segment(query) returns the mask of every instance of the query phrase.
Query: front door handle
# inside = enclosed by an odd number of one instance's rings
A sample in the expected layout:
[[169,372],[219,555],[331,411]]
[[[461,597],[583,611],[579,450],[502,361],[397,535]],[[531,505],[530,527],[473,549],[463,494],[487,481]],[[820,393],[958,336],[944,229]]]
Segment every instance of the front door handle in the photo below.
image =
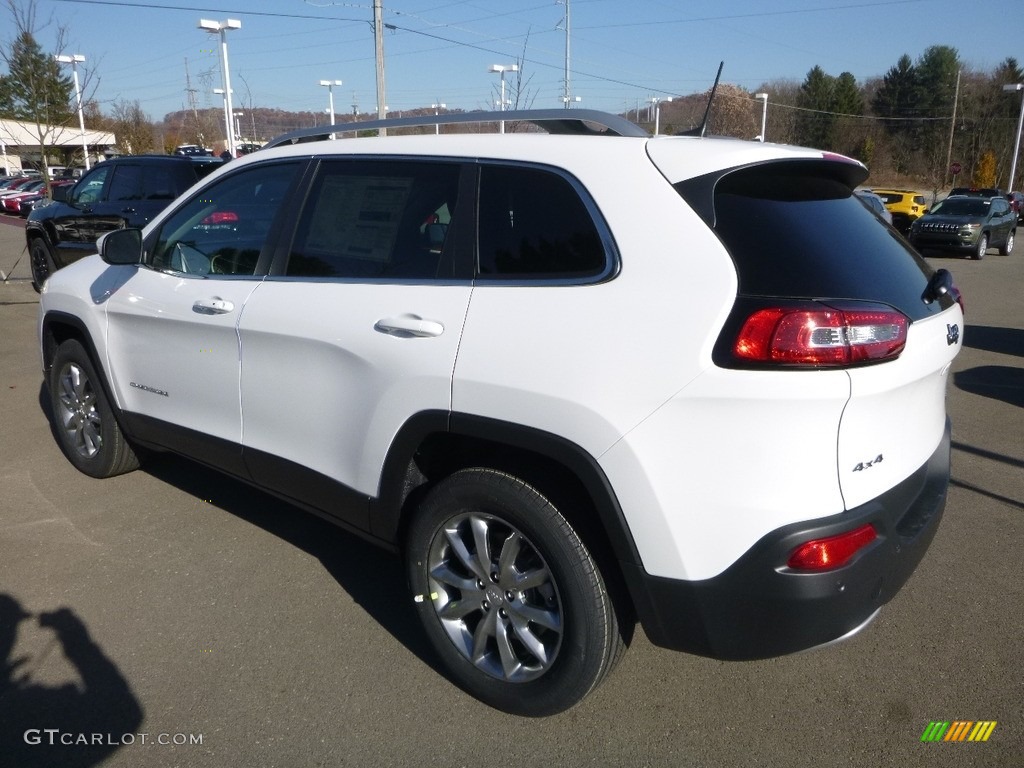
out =
[[403,338],[417,338],[438,337],[445,331],[442,323],[410,314],[400,316],[382,319],[377,321],[374,326],[376,331]]
[[230,313],[234,308],[233,303],[218,297],[212,297],[207,299],[200,299],[195,301],[193,305],[193,311],[200,314],[213,315]]

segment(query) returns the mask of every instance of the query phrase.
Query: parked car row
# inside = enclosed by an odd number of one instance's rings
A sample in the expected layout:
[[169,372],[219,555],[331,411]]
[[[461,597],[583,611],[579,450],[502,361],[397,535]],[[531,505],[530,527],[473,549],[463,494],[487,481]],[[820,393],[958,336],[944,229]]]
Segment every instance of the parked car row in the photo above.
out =
[[[47,199],[47,191],[44,183],[41,179],[37,179],[21,186],[15,190],[0,193],[0,212],[12,215],[17,215],[25,217],[38,205]],[[70,186],[74,183],[74,179],[56,179],[50,182],[50,193],[57,188]]]

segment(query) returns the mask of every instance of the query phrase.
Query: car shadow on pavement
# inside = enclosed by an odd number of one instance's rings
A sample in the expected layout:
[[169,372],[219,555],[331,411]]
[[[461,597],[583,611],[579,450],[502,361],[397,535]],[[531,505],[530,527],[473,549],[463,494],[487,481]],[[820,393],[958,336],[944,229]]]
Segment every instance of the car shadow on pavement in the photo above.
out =
[[[127,681],[116,666],[93,640],[81,619],[68,607],[36,615],[29,612],[10,594],[0,593],[0,764],[25,768],[83,768],[100,764],[122,747],[134,743],[144,712]],[[78,681],[46,686],[35,678],[56,648],[78,676]]]
[[993,365],[984,365],[957,372],[953,376],[955,385],[963,391],[1002,401],[1019,408],[1024,408],[1024,369],[1017,367]]
[[206,498],[212,486],[217,488],[215,506],[266,531],[318,559],[332,577],[375,621],[418,658],[440,674],[446,676],[424,635],[410,599],[401,559],[333,524],[243,482],[173,454],[158,454],[147,458],[142,470],[154,477],[198,498]]
[[964,345],[970,348],[997,353],[1024,357],[1024,330],[1016,328],[1010,328],[968,325],[964,333]]
[[[448,677],[422,632],[421,624],[412,606],[401,560],[388,552],[329,522],[242,481],[187,459],[168,453],[145,453],[142,471],[197,498],[207,498],[211,487],[217,487],[216,506],[266,531],[317,558],[336,581],[371,617],[412,653],[443,677]],[[54,440],[59,444],[56,424],[49,401],[46,383],[40,386],[38,398],[40,409],[46,417]]]

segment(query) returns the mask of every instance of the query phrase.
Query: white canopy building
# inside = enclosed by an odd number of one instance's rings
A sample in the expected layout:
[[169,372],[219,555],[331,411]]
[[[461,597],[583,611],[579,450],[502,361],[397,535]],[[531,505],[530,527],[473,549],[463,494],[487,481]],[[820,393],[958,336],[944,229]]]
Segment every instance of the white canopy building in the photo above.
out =
[[[0,119],[0,171],[8,175],[20,172],[22,158],[39,163],[42,159],[39,124],[5,119]],[[107,150],[112,149],[116,144],[115,134],[109,132],[86,130],[84,136],[77,126],[47,126],[42,133],[48,148],[75,149],[80,150],[84,143],[88,148],[91,159],[101,158]]]

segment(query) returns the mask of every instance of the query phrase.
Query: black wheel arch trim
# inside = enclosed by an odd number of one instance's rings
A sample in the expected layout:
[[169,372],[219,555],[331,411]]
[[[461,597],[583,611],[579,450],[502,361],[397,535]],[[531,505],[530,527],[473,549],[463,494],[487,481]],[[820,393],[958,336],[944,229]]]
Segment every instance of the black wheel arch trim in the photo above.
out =
[[381,475],[378,497],[374,500],[370,518],[371,532],[375,537],[394,542],[400,538],[404,505],[410,491],[416,485],[415,456],[418,449],[433,434],[470,438],[527,452],[559,464],[577,478],[592,503],[617,560],[639,566],[643,562],[611,484],[595,459],[582,447],[553,433],[517,424],[470,414],[437,410],[417,413],[404,424],[392,442]]
[[107,374],[102,359],[99,355],[87,326],[78,316],[60,311],[49,311],[43,317],[41,327],[41,340],[43,356],[43,371],[47,374],[51,366],[53,357],[60,342],[52,331],[55,326],[63,325],[73,329],[73,336],[83,344],[99,374],[107,396],[112,405],[117,401],[112,399],[107,380]]

